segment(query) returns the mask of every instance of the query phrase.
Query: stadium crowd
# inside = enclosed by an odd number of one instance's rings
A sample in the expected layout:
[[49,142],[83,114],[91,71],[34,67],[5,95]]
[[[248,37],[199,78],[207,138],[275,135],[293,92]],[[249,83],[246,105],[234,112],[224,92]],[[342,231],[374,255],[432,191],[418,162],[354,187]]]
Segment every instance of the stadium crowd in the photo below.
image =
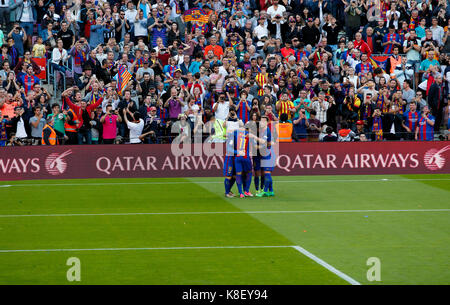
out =
[[[265,115],[271,123],[280,122],[279,137],[284,141],[362,141],[450,139],[450,89],[450,41],[449,37],[450,5],[445,0],[126,0],[0,0],[0,78],[0,146],[23,145],[150,143],[170,143],[176,134],[186,139],[199,132],[210,141],[224,142],[227,122],[246,124]],[[57,91],[50,94],[46,80],[37,77],[42,72],[36,58],[47,58],[49,71],[58,83]]]

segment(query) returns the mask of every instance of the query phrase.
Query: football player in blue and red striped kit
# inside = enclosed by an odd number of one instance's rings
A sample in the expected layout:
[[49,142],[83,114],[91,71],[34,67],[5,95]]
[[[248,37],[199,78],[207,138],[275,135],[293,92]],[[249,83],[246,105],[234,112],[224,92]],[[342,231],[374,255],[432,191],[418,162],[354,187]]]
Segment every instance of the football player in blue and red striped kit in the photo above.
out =
[[420,114],[417,110],[417,104],[414,100],[409,104],[410,110],[404,113],[403,116],[403,121],[402,125],[405,130],[407,131],[406,140],[413,140],[420,116]]
[[238,187],[240,199],[246,196],[253,197],[253,194],[250,193],[250,188],[252,177],[252,164],[250,156],[249,147],[249,140],[250,136],[248,130],[242,127],[233,131],[232,135],[233,147],[235,159],[236,183]]
[[274,168],[275,164],[275,155],[274,148],[272,144],[272,134],[270,129],[268,126],[269,120],[267,116],[262,116],[260,122],[259,126],[260,140],[260,147],[259,151],[261,155],[261,169],[264,174],[264,191],[255,196],[261,197],[265,197],[274,196],[272,176],[272,172]]
[[[257,140],[253,138],[251,149],[254,179],[254,183],[257,194],[263,191],[264,185],[264,174],[261,168],[261,155]],[[259,125],[260,117],[258,112],[252,112],[251,119],[247,124],[249,127],[251,133],[257,135],[259,129]]]
[[430,110],[428,106],[424,106],[421,114],[421,118],[419,120],[418,125],[416,128],[415,138],[416,140],[425,141],[430,141],[434,140],[434,130],[435,118],[431,115]]
[[225,196],[229,198],[235,197],[231,190],[236,180],[235,158],[234,151],[234,144],[232,140],[232,136],[227,136],[226,141],[226,153],[224,159],[223,170],[223,174],[225,178],[224,182],[225,190]]

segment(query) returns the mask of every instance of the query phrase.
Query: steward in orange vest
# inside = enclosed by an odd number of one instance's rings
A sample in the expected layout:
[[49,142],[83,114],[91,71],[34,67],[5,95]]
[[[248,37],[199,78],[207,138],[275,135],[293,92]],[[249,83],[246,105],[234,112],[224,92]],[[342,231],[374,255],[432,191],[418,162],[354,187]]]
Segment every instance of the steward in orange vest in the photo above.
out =
[[386,67],[386,72],[390,74],[391,78],[395,78],[395,72],[394,74],[395,69],[397,66],[401,66],[402,62],[402,58],[399,54],[399,46],[398,48],[397,46],[393,48],[393,55],[389,57]]
[[42,133],[42,145],[58,145],[58,137],[57,132],[53,127],[53,118],[51,118],[44,127]]
[[65,144],[77,144],[78,142],[77,127],[78,121],[79,123],[78,118],[76,114],[73,109],[69,108],[67,111],[67,116],[65,124],[64,123],[65,132],[69,139],[67,140]]
[[293,142],[293,138],[294,139],[298,140],[296,135],[293,131],[293,124],[289,122],[288,121],[288,116],[286,113],[282,113],[280,117],[280,122],[276,125],[277,135],[277,141],[280,142]]
[[64,125],[65,130],[66,134],[68,132],[77,132],[77,122],[78,124],[77,116],[74,111],[70,108],[67,111],[67,115],[69,116],[69,120],[66,121]]

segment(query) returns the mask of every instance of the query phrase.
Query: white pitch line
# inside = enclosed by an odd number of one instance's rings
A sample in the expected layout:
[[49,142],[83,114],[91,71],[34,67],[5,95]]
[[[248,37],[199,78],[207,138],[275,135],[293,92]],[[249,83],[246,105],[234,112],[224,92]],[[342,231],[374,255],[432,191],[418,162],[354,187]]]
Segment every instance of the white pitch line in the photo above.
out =
[[290,248],[294,246],[289,245],[287,246],[281,245],[279,246],[219,246],[197,247],[154,247],[132,248],[93,248],[71,249],[27,249],[5,250],[0,250],[0,253],[7,253],[30,252],[67,252],[90,251],[140,251],[163,250],[193,250],[216,249],[253,249],[276,248]]
[[324,261],[300,246],[293,246],[291,247],[295,249],[304,255],[308,257],[327,269],[349,283],[353,285],[361,285],[361,284],[349,276],[338,270]]
[[[160,185],[183,184],[223,184],[223,181],[180,181],[176,182],[170,181],[165,182],[133,182],[91,183],[65,183],[43,184],[20,184],[0,185],[0,187],[23,187],[48,186],[98,186],[121,185]],[[358,179],[340,180],[336,179],[318,180],[285,180],[273,181],[276,183],[313,183],[344,182],[403,182],[426,181],[450,181],[450,179],[389,179],[383,178],[385,179]]]
[[84,213],[62,214],[31,214],[13,215],[15,214],[7,215],[0,215],[0,218],[8,218],[31,217],[62,217],[97,216],[122,216],[159,215],[201,215],[224,214],[297,214],[320,213],[360,213],[383,212],[450,212],[450,209],[398,209],[396,210],[326,210],[286,211],[221,211],[199,212],[152,212],[108,213]]
[[0,253],[25,253],[48,252],[70,252],[93,251],[146,251],[169,250],[197,250],[220,249],[258,249],[293,248],[316,262],[330,271],[353,285],[362,285],[352,278],[338,270],[324,261],[303,248],[299,246],[287,245],[279,245],[277,246],[219,246],[197,247],[153,247],[131,248],[91,248],[69,249],[10,249],[0,250]]

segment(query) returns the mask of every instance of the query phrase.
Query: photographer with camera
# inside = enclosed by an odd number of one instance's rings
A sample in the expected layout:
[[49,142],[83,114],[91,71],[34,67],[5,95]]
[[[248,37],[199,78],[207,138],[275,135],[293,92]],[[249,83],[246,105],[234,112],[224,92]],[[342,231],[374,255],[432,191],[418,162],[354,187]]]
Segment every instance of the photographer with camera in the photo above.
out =
[[27,35],[23,28],[21,27],[20,27],[19,23],[15,23],[12,29],[8,34],[7,36],[8,38],[12,38],[14,42],[14,46],[17,50],[18,54],[18,56],[23,56],[24,54],[24,44],[27,40]]
[[349,39],[353,39],[354,35],[359,31],[361,24],[361,18],[362,10],[361,5],[358,0],[352,0],[349,2],[344,1],[346,0],[341,0],[345,5],[344,14],[345,12],[346,18],[346,32],[347,36]]

